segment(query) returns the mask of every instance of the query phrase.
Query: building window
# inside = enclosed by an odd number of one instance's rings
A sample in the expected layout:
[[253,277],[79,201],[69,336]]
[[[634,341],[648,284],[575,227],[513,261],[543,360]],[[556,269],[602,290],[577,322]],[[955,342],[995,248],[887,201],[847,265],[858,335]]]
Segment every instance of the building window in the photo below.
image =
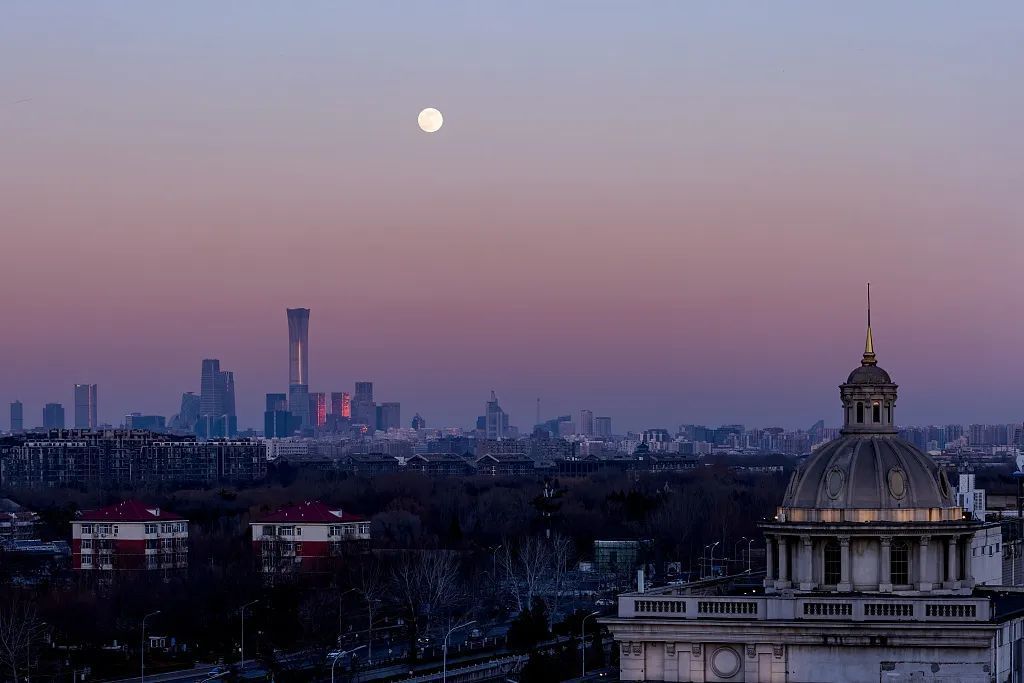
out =
[[264,525],[262,528],[262,536],[273,536],[275,532],[275,527],[271,525]]
[[86,534],[91,534],[92,532],[92,524],[82,524],[81,527],[81,533]]
[[859,402],[856,405],[857,419],[857,423],[864,423],[864,408],[863,403]]
[[92,556],[90,555],[83,555],[81,558],[81,564],[83,565],[87,565],[91,566],[92,564]]
[[370,523],[360,523],[359,526],[359,533],[363,535],[368,535],[370,532]]
[[840,583],[841,579],[841,554],[839,544],[835,541],[830,541],[825,545],[824,552],[824,579],[823,583],[827,585],[835,585]]
[[90,539],[83,539],[81,542],[81,549],[91,549],[92,547],[92,540]]
[[872,406],[872,418],[874,423],[878,423],[881,422],[881,407],[878,402],[874,402]]
[[909,547],[904,541],[897,541],[892,543],[890,557],[891,583],[895,585],[905,585],[910,583],[909,574]]
[[153,534],[157,533],[157,524],[146,524],[145,527],[144,533],[148,535],[149,534]]
[[279,534],[283,536],[293,536],[293,527],[279,527]]

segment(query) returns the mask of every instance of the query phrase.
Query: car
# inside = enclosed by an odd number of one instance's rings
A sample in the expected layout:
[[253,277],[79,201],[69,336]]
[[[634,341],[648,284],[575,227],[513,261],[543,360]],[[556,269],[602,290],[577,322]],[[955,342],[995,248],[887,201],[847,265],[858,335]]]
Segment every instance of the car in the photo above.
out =
[[217,666],[210,670],[207,674],[209,676],[218,676],[227,672],[223,667]]
[[483,633],[481,629],[475,628],[468,632],[468,639],[473,640],[479,640],[483,638]]
[[614,600],[607,598],[601,598],[595,601],[595,606],[600,607],[610,607],[615,605]]

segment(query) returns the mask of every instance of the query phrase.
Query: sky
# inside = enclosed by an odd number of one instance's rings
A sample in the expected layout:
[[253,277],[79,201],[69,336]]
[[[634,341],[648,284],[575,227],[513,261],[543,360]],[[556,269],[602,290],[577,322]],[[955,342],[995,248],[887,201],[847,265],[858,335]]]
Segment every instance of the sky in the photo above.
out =
[[[135,2],[12,0],[0,4],[0,402],[24,401],[27,425],[40,424],[43,402],[63,402],[71,419],[73,382],[98,383],[100,421],[118,424],[129,411],[173,415],[183,391],[199,391],[201,359],[214,356],[235,373],[240,426],[261,426],[264,393],[287,390],[287,307],[309,307],[311,391],[351,391],[355,380],[374,380],[377,400],[401,400],[403,422],[419,411],[431,426],[471,425],[493,388],[516,426],[529,430],[540,398],[543,418],[589,409],[612,418],[615,431],[691,423],[808,426],[818,419],[839,423],[838,385],[859,361],[864,335],[864,282],[871,281],[878,360],[901,386],[899,420],[911,423],[1020,421],[1024,415],[1024,317],[1019,296],[1024,276],[1023,4],[1019,2],[551,2]],[[438,107],[446,121],[438,133],[421,133],[415,119],[424,107]]]

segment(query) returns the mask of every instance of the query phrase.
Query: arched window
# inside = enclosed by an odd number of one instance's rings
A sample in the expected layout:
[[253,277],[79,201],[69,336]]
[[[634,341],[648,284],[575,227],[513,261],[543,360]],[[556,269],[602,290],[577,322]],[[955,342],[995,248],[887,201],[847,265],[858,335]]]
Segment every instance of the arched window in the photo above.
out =
[[874,423],[878,423],[881,422],[881,407],[879,402],[874,402],[872,405],[872,418]]
[[826,585],[835,585],[841,582],[841,554],[839,544],[835,541],[829,541],[824,548],[824,578],[823,583]]
[[857,423],[864,423],[864,408],[863,403],[859,402],[856,405],[857,419]]
[[890,561],[890,567],[891,583],[894,585],[905,585],[910,583],[909,572],[909,548],[906,542],[902,541],[894,541],[891,546]]

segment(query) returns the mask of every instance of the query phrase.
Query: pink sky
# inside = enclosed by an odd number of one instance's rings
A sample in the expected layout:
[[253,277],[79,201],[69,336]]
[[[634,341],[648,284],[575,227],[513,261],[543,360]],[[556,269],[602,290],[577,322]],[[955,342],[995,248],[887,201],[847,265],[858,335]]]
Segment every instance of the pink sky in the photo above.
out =
[[[901,385],[901,418],[918,422],[1021,420],[1024,320],[1020,303],[1024,233],[1022,97],[1014,78],[1024,67],[1019,5],[992,3],[983,9],[927,3],[927,14],[880,4],[844,18],[798,3],[743,12],[652,4],[643,15],[609,3],[587,14],[543,5],[498,9],[470,3],[419,16],[405,4],[343,9],[330,3],[283,15],[242,5],[213,17],[201,2],[156,9],[111,1],[90,10],[28,2],[0,9],[0,264],[4,311],[0,348],[0,403],[20,398],[33,425],[47,400],[70,404],[73,382],[99,383],[101,420],[117,422],[130,410],[171,415],[183,390],[198,390],[200,359],[214,356],[236,373],[241,425],[258,425],[265,392],[286,390],[286,306],[310,306],[312,390],[351,390],[354,380],[374,380],[380,400],[401,400],[405,422],[418,410],[433,425],[470,424],[493,387],[520,427],[532,425],[535,397],[542,397],[545,417],[591,408],[623,429],[729,421],[796,426],[838,421],[837,385],[858,361],[863,332],[863,283],[873,281],[878,359]],[[417,131],[416,113],[428,105],[445,113],[445,127],[433,136]]]

